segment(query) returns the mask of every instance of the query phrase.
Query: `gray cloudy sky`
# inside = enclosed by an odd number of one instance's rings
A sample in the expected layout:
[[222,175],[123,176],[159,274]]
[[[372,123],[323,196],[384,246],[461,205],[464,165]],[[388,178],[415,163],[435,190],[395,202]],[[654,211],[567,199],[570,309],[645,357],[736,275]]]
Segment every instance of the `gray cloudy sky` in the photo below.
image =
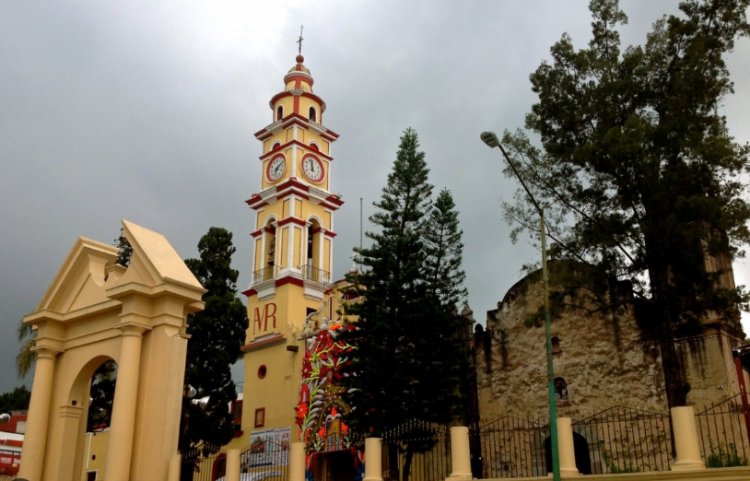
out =
[[[334,146],[333,187],[347,202],[336,217],[335,277],[340,277],[351,265],[351,248],[359,243],[359,200],[362,196],[368,217],[389,172],[402,130],[410,126],[418,130],[436,188],[447,187],[453,192],[464,232],[465,258],[470,304],[480,322],[521,275],[521,266],[539,258],[528,242],[511,245],[499,205],[510,196],[516,185],[501,175],[499,156],[479,142],[480,131],[518,128],[534,100],[527,77],[548,55],[550,45],[567,31],[579,47],[588,43],[590,19],[586,0],[456,1],[443,0],[283,1],[220,0],[193,2],[171,0],[114,2],[88,0],[41,2],[3,0],[0,4],[0,201],[0,393],[19,385],[14,368],[16,326],[21,316],[33,310],[78,235],[109,242],[119,233],[119,218],[125,218],[165,234],[183,257],[195,256],[198,239],[214,224],[234,231],[241,289],[248,283],[254,213],[242,202],[260,188],[260,143],[251,135],[272,121],[268,100],[283,87],[282,77],[294,63],[300,24],[305,24],[303,54],[315,80],[314,91],[327,102],[325,125],[342,135]],[[729,60],[737,93],[726,99],[726,112],[732,133],[743,142],[750,140],[750,42],[743,38]],[[675,10],[676,1],[623,0],[630,23],[622,32],[623,44],[641,43],[652,22],[663,13]],[[737,268],[743,283],[749,271],[746,261]]]

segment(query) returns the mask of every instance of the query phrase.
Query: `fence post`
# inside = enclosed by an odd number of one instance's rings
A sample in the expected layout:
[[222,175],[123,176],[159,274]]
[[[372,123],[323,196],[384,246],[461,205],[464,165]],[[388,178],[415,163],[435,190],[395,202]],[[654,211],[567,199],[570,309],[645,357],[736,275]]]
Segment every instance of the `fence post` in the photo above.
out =
[[289,467],[289,481],[304,481],[305,477],[305,446],[303,442],[296,441],[291,443]]
[[169,462],[167,480],[170,481],[180,481],[180,474],[181,462],[182,458],[180,454],[178,453],[172,455]]
[[370,437],[365,439],[365,468],[364,481],[383,481],[382,472],[382,439],[380,438]]
[[580,476],[581,475],[576,465],[575,459],[574,444],[572,425],[572,421],[570,417],[557,417],[558,439],[558,446],[560,469],[560,474],[566,477]]
[[226,472],[225,477],[226,481],[240,481],[240,450],[235,448],[236,449],[228,449],[226,453]]
[[671,408],[671,413],[673,426],[676,455],[675,461],[671,467],[671,471],[694,471],[707,469],[705,464],[701,458],[700,453],[695,415],[693,406],[681,406]]
[[447,479],[452,481],[463,480],[472,480],[469,440],[469,436],[468,427],[460,426],[450,428],[451,452],[451,474]]

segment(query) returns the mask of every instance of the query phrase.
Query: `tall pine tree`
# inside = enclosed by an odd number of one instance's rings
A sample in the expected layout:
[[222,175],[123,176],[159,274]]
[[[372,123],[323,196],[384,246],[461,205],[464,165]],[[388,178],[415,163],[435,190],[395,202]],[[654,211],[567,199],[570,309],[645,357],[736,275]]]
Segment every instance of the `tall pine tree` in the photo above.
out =
[[[454,418],[457,393],[454,354],[449,316],[439,315],[445,305],[454,304],[449,310],[455,314],[455,304],[463,293],[460,282],[463,275],[457,272],[445,272],[457,257],[460,264],[460,230],[456,239],[457,224],[452,213],[452,200],[444,195],[439,198],[442,211],[432,218],[431,186],[428,181],[428,169],[415,130],[407,129],[402,135],[398,152],[380,200],[374,204],[377,210],[369,219],[379,230],[367,233],[372,245],[359,251],[359,260],[363,269],[349,278],[364,299],[353,308],[359,319],[354,341],[357,347],[348,373],[349,392],[348,401],[354,407],[350,419],[354,428],[363,433],[381,435],[415,420],[447,424]],[[401,479],[408,479],[409,465],[414,453],[430,446],[415,440],[401,444],[407,457]],[[399,446],[390,444],[390,456],[396,456]],[[397,463],[392,463],[393,475],[398,480]],[[446,278],[460,284],[450,287],[445,282]],[[427,236],[434,228],[441,232],[435,236]]]

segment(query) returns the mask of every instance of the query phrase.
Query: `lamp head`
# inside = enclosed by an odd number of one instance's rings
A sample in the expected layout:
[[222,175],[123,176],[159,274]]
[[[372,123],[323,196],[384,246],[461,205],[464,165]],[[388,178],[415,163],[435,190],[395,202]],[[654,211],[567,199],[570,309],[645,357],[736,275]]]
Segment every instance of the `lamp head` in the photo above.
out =
[[492,148],[498,147],[500,146],[500,142],[497,136],[494,132],[485,131],[480,134],[480,138],[485,144]]

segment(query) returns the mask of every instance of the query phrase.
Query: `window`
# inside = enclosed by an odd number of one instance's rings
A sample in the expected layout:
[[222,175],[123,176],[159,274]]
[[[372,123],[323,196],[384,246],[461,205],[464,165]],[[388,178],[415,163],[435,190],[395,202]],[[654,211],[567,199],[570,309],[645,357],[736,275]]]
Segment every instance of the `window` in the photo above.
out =
[[555,397],[557,401],[569,401],[569,397],[568,388],[566,381],[561,377],[554,378]]
[[282,106],[278,106],[277,108],[276,115],[276,120],[281,120],[283,117],[283,108]]
[[561,353],[562,351],[560,345],[560,341],[558,337],[554,336],[551,339],[551,351],[553,355],[556,355]]
[[259,379],[263,379],[266,377],[267,373],[267,369],[266,365],[262,365],[258,368],[257,375]]
[[310,107],[309,110],[309,119],[312,121],[317,121],[316,118],[316,111],[314,107]]
[[258,408],[255,410],[254,423],[254,427],[258,428],[259,427],[263,427],[265,423],[265,408]]

